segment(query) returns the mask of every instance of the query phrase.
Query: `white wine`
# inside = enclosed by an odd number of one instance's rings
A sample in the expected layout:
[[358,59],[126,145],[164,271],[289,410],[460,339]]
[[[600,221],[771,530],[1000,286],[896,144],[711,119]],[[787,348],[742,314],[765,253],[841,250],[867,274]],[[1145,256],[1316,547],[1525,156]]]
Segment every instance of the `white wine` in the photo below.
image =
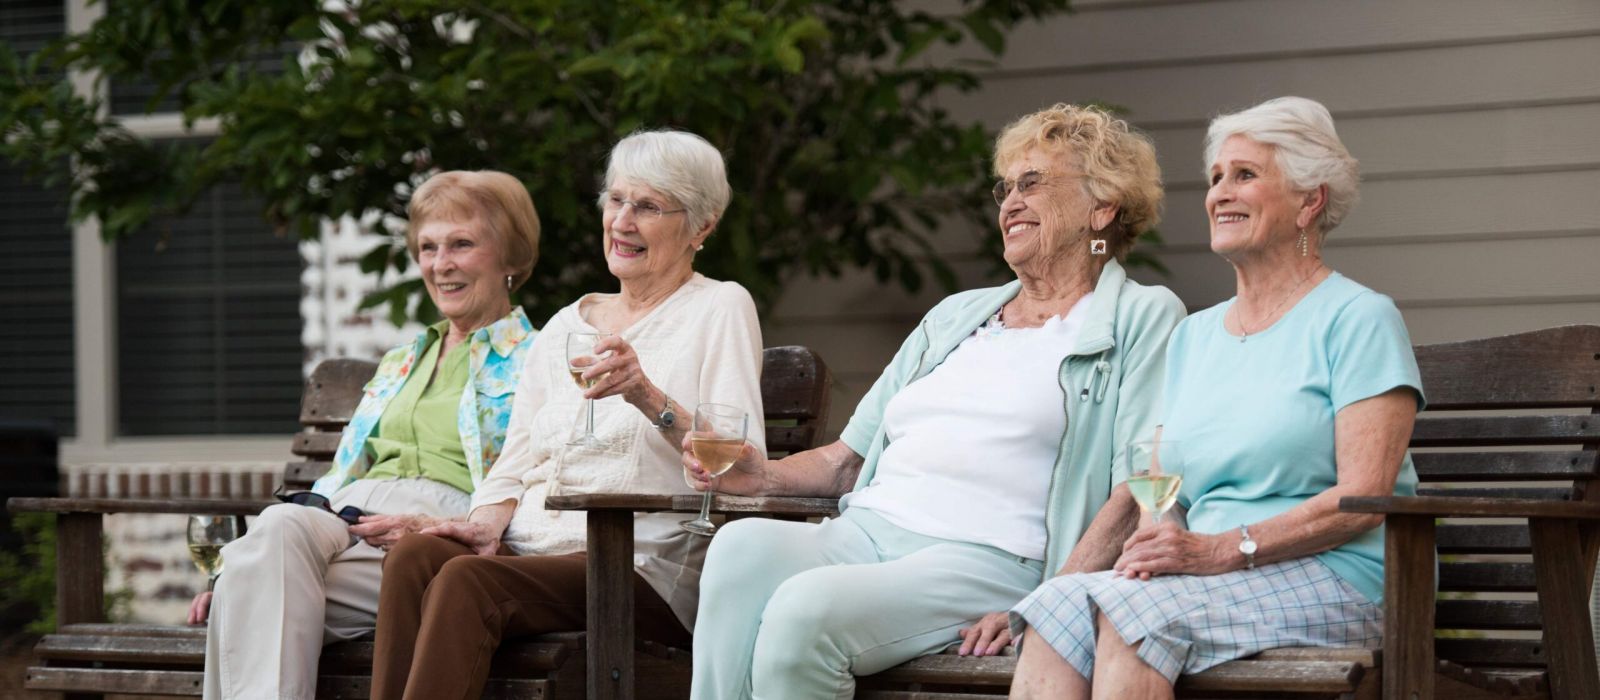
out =
[[590,388],[595,384],[594,380],[584,380],[581,375],[588,368],[582,367],[569,367],[569,372],[572,378],[579,388],[584,389]]
[[223,565],[221,551],[223,544],[190,544],[188,547],[190,555],[198,569],[209,578],[215,577],[221,572]]
[[691,446],[694,456],[700,463],[703,470],[714,476],[719,476],[727,471],[738,458],[743,450],[744,440],[739,438],[691,437]]
[[1156,474],[1142,473],[1129,478],[1127,482],[1131,494],[1142,509],[1156,516],[1164,514],[1175,502],[1181,485],[1182,476],[1173,474]]

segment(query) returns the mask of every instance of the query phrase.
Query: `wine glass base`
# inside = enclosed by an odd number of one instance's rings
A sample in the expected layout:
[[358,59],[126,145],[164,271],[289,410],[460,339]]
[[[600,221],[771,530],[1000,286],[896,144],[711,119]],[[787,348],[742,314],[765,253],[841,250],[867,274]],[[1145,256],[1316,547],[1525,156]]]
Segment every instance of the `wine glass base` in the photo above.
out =
[[566,445],[570,447],[597,448],[602,446],[603,442],[599,440],[593,435],[586,435],[569,441]]
[[678,524],[684,530],[694,534],[708,537],[713,536],[717,528],[710,520],[698,519],[682,521]]

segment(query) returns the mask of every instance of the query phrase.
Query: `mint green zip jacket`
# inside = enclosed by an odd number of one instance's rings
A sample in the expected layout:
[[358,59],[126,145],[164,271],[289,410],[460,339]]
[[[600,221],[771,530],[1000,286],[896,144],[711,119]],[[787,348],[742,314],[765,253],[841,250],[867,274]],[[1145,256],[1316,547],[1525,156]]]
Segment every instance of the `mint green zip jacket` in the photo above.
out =
[[[1075,348],[1062,361],[1057,378],[1063,392],[1066,423],[1051,479],[1046,508],[1047,556],[1044,577],[1054,576],[1108,497],[1112,488],[1128,477],[1126,445],[1133,440],[1150,438],[1158,421],[1168,335],[1186,313],[1182,302],[1166,287],[1141,285],[1129,280],[1120,264],[1111,259],[1101,273]],[[852,493],[870,484],[887,441],[883,417],[889,402],[901,389],[930,373],[966,338],[1021,290],[1020,281],[1002,286],[961,292],[944,299],[926,315],[858,405],[840,439],[865,460]],[[841,510],[849,508],[849,493],[841,501]]]

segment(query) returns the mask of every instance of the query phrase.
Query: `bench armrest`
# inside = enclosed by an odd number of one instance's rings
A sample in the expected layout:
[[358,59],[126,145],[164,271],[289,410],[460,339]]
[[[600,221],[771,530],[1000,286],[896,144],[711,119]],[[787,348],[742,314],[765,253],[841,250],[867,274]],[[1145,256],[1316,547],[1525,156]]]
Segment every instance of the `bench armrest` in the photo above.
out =
[[[546,497],[545,507],[550,510],[660,512],[696,513],[700,510],[702,495],[642,494],[609,494],[569,494]],[[769,497],[734,496],[718,494],[713,497],[711,512],[723,514],[761,514],[787,516],[830,516],[838,513],[838,500],[831,498]]]
[[11,513],[38,512],[63,514],[74,513],[97,514],[129,513],[150,514],[203,514],[226,515],[255,515],[276,501],[258,500],[180,499],[71,498],[15,497],[7,500],[7,508]]
[[1384,496],[1380,497],[1345,497],[1340,499],[1339,508],[1341,512],[1395,515],[1419,515],[1437,517],[1557,518],[1580,520],[1600,520],[1600,503],[1561,501],[1542,501],[1508,498],[1467,498],[1432,496],[1419,497]]

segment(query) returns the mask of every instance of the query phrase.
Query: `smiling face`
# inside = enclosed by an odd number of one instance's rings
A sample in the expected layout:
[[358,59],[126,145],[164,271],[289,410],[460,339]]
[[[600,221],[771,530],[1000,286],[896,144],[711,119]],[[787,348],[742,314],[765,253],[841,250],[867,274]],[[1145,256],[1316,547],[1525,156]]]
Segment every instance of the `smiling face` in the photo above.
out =
[[1225,257],[1246,256],[1275,246],[1293,245],[1299,230],[1310,224],[1305,193],[1295,192],[1277,164],[1273,146],[1255,141],[1245,136],[1235,135],[1225,140],[1209,170],[1211,185],[1206,198],[1206,209],[1210,225],[1210,243],[1213,251]]
[[603,234],[604,251],[609,271],[620,280],[647,282],[654,279],[664,279],[683,274],[692,266],[694,248],[702,243],[709,229],[698,234],[689,230],[685,212],[668,213],[657,218],[647,215],[641,216],[636,206],[623,205],[624,200],[650,206],[665,212],[683,209],[679,202],[649,187],[625,181],[618,181],[608,188],[603,205]]
[[1003,239],[1005,261],[1012,267],[1062,255],[1067,246],[1082,244],[1087,253],[1086,232],[1103,229],[1110,221],[1116,210],[1114,206],[1096,202],[1083,185],[1081,170],[1064,154],[1051,154],[1036,148],[1029,150],[1006,168],[1004,176],[1007,181],[1024,185],[1034,181],[1033,187],[1015,186],[1000,205],[998,221]]
[[466,221],[435,220],[426,222],[416,230],[417,260],[427,292],[442,315],[463,330],[476,329],[496,320],[510,311],[505,278],[516,271],[505,263],[496,240],[475,219]]

